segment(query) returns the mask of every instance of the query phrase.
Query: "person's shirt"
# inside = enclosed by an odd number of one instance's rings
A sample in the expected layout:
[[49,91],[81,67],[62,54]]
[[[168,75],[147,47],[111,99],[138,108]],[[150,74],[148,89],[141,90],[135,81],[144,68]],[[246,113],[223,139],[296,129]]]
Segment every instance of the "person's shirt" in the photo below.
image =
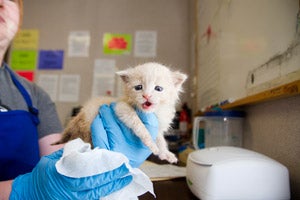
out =
[[[37,137],[41,138],[47,135],[54,133],[59,133],[63,131],[62,126],[57,113],[56,108],[54,103],[46,92],[40,87],[34,83],[30,82],[24,78],[18,75],[14,72],[17,78],[24,87],[29,94],[31,98],[33,106],[39,111],[38,117],[40,122],[37,127],[39,136]],[[18,89],[13,82],[10,75],[9,71],[4,67],[0,67],[0,104],[6,106],[12,110],[24,110],[28,111],[27,105],[22,95]]]

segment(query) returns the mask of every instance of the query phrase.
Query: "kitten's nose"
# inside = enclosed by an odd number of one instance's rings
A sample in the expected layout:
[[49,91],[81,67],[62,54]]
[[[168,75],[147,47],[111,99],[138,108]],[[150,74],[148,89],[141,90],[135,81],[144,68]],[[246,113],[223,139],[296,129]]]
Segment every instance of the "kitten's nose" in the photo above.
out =
[[142,94],[143,98],[147,99],[148,100],[151,96],[147,94],[143,94],[143,96]]

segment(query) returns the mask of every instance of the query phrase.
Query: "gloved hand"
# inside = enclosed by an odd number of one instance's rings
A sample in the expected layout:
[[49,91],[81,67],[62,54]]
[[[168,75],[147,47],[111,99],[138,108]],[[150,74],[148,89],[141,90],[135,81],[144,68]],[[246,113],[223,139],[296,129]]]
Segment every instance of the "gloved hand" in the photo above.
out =
[[59,160],[63,153],[62,149],[42,158],[32,172],[19,176],[13,181],[11,194],[10,195],[10,200],[28,199],[32,200],[53,199],[98,199],[120,189],[129,184],[132,180],[132,176],[125,176],[129,171],[124,164],[117,168],[110,171],[92,176],[80,178],[73,178],[62,175],[58,173],[55,167],[55,163]]
[[[122,122],[118,118],[115,113],[115,103],[111,103],[110,105],[102,105],[99,109],[99,113],[94,120],[91,126],[92,140],[94,147],[98,147],[117,152],[123,153],[129,160],[132,167],[137,167],[141,165],[149,156],[151,152],[148,147],[144,145],[140,139]],[[153,140],[155,140],[157,136],[158,130],[158,121],[156,115],[153,113],[145,113],[137,109],[136,111],[141,120],[144,124],[151,135]]]

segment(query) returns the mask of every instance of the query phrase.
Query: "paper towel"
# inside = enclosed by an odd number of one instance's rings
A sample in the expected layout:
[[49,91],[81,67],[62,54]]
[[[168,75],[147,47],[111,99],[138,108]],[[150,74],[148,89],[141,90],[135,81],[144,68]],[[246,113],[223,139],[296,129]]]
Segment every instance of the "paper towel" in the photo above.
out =
[[97,174],[106,172],[121,166],[124,162],[129,170],[129,174],[133,176],[133,181],[127,186],[122,189],[100,199],[102,200],[129,200],[138,199],[137,197],[149,191],[149,192],[155,196],[153,189],[153,185],[151,181],[148,176],[144,174],[141,170],[137,168],[133,168],[129,165],[129,161],[126,156],[120,153],[97,148],[91,149],[91,145],[89,143],[85,143],[79,138],[68,142],[65,145],[63,155],[60,159],[56,164],[56,168],[59,173],[66,176],[76,178],[90,176]]

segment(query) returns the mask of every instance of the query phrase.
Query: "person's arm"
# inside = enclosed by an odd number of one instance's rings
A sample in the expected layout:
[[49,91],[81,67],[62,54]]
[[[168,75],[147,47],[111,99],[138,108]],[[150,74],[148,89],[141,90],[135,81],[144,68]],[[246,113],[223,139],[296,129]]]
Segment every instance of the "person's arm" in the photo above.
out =
[[59,133],[54,133],[43,137],[40,139],[39,140],[39,145],[40,155],[43,156],[48,155],[62,148],[63,148],[64,145],[63,144],[57,145],[50,145],[60,140],[61,136],[61,134]]
[[12,180],[7,180],[9,181],[1,181],[0,184],[0,200],[8,200],[9,198],[9,196],[11,192]]
[[40,156],[43,156],[48,155],[59,149],[63,147],[63,145],[50,145],[60,140],[61,136],[61,134],[63,131],[63,127],[59,118],[56,108],[55,104],[51,99],[49,96],[43,89],[36,85],[33,85],[33,97],[36,107],[39,111],[38,117],[40,122],[37,127],[38,128],[39,140],[39,146]]
[[[60,132],[55,134],[51,134],[44,137],[39,140],[40,154],[42,156],[50,154],[62,148],[65,145],[50,145],[53,143],[59,140],[61,136]],[[8,200],[11,191],[12,181],[14,180],[11,180],[7,181],[1,181],[0,184],[0,200]]]
[[[65,145],[50,145],[53,143],[59,140],[61,136],[61,134],[59,133],[53,133],[55,134],[51,134],[44,137],[39,140],[40,154],[42,156],[48,155],[62,148]],[[1,181],[0,184],[0,200],[8,200],[11,192],[12,182],[14,180],[10,180],[6,181]]]

